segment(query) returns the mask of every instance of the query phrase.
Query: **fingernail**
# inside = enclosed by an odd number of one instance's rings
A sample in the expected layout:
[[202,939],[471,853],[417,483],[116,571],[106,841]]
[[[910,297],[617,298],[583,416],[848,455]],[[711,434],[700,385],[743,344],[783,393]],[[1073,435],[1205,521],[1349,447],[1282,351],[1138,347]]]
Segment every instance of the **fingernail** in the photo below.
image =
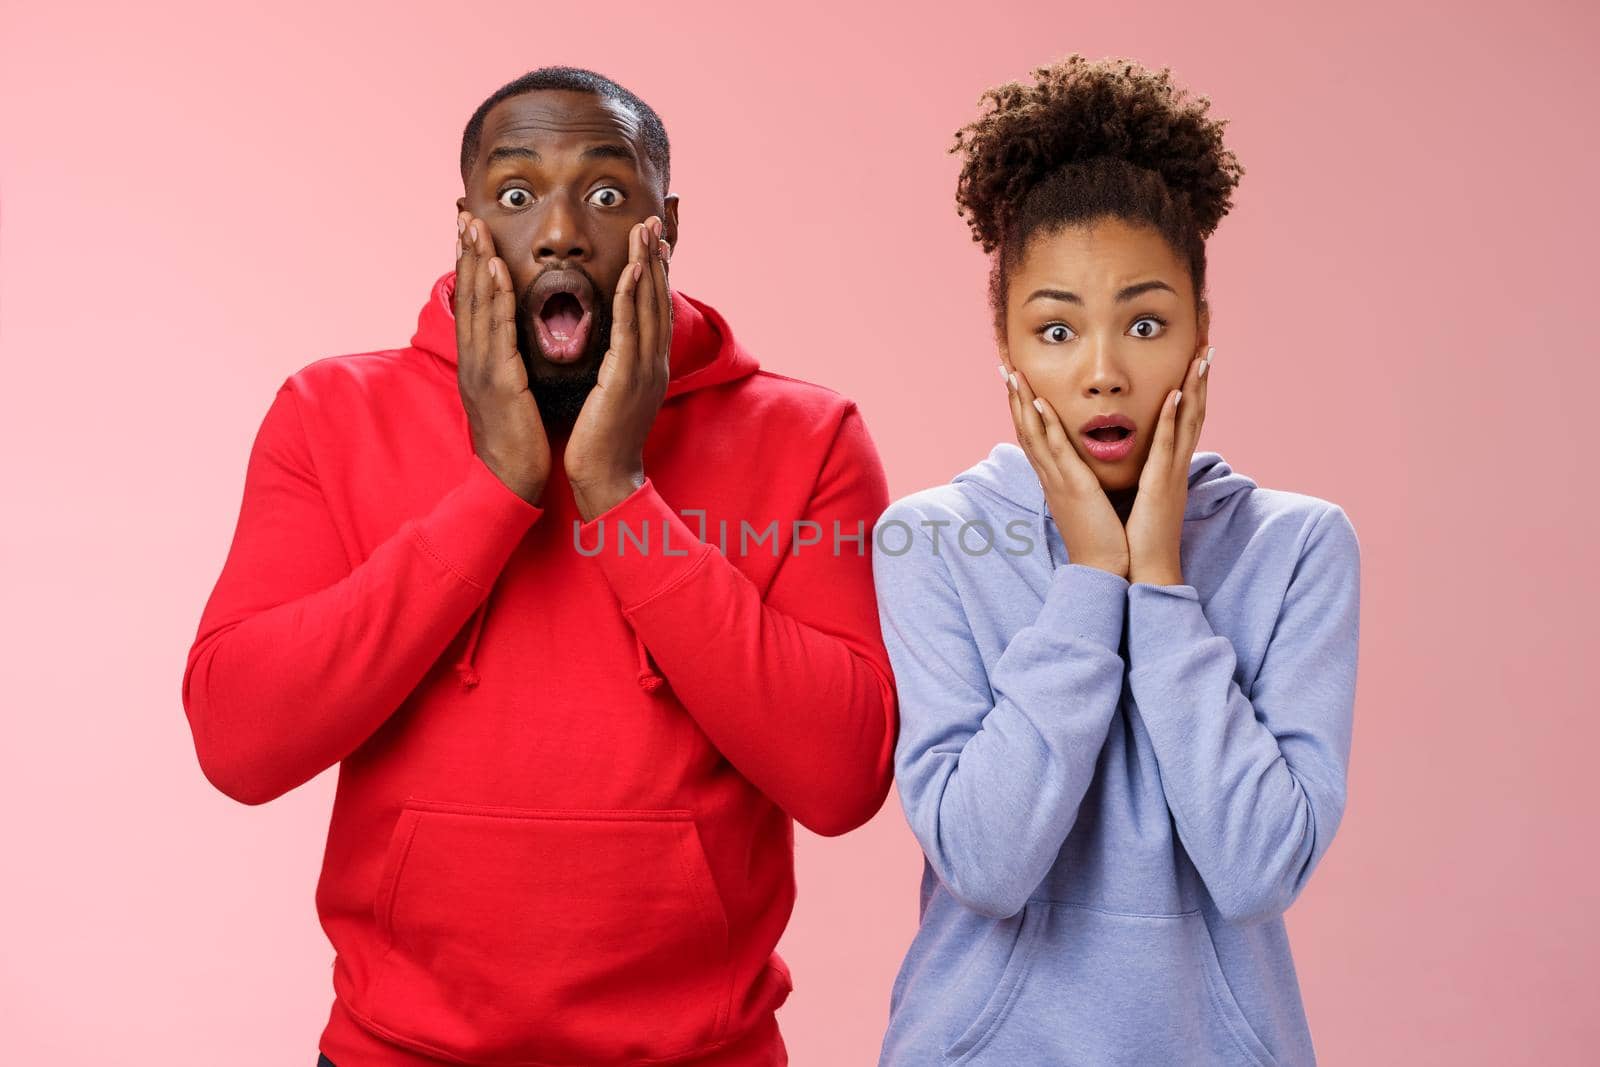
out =
[[464,231],[466,224],[463,216],[458,214],[457,224],[458,226],[458,235]]
[[464,246],[462,240],[458,237],[456,245],[456,256],[458,260],[462,258],[464,254]]
[[469,228],[469,232],[472,244],[476,245],[479,238],[479,233],[477,224],[474,222]]
[[1014,391],[1017,387],[1017,380],[1014,372],[1009,374],[1007,378],[1008,384]]
[[1003,364],[996,364],[997,370],[1002,381],[1007,381],[1007,372]]
[[1207,352],[1205,358],[1208,364],[1213,357],[1215,350],[1215,346],[1208,346]]
[[1178,390],[1174,402],[1174,408],[1176,409],[1181,402],[1182,395],[1181,390]]
[[1042,398],[1035,397],[1033,401],[1033,405],[1040,414],[1044,414],[1044,408]]
[[1200,379],[1204,378],[1209,368],[1209,360],[1202,360],[1198,371],[1197,378]]

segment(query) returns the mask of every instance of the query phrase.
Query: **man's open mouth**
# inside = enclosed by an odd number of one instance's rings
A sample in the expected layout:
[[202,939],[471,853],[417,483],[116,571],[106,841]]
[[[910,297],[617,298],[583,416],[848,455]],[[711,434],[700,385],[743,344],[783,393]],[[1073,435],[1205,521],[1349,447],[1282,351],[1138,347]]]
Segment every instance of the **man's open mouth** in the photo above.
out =
[[537,308],[534,325],[540,350],[550,361],[562,363],[576,361],[586,350],[592,320],[593,286],[581,272],[568,270],[553,270],[542,273],[534,283],[531,304]]

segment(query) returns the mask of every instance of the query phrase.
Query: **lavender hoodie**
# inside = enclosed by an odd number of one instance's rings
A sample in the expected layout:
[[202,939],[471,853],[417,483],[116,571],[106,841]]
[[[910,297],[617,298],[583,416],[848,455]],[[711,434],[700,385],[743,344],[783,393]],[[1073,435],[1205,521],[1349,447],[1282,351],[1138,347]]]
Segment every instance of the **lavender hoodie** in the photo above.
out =
[[894,983],[879,1067],[1161,1064],[1311,1065],[1315,1055],[1282,917],[1332,842],[1345,806],[1358,642],[1359,545],[1341,507],[1305,494],[1262,488],[1210,451],[1193,455],[1180,551],[1186,585],[1142,584],[1069,560],[1036,475],[1018,446],[1004,442],[952,481],[893,503],[875,524],[874,571],[882,627],[897,683],[901,713],[895,776],[905,814],[924,851],[919,928]]

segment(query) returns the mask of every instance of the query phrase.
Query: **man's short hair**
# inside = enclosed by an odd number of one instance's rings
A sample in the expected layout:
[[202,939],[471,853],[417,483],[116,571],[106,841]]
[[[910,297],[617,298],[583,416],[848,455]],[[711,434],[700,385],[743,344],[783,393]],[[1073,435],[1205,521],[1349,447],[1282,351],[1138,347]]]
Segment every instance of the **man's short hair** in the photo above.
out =
[[464,186],[468,180],[480,147],[483,125],[488,112],[498,103],[510,97],[537,90],[566,90],[588,92],[619,102],[631,109],[640,122],[641,136],[647,159],[660,176],[663,194],[669,188],[670,152],[668,136],[657,113],[634,93],[609,78],[587,69],[564,66],[550,66],[534,70],[501,87],[480,104],[467,123],[462,139],[460,165]]

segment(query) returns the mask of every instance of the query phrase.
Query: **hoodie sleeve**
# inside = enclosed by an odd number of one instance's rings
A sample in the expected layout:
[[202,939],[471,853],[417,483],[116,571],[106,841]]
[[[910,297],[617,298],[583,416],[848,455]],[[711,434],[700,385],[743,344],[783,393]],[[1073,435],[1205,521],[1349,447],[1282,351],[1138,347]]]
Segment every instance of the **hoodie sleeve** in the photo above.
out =
[[1333,505],[1311,525],[1284,597],[1250,699],[1234,681],[1237,656],[1229,639],[1212,631],[1193,586],[1134,583],[1129,592],[1129,682],[1155,751],[1167,802],[1180,837],[1223,917],[1242,923],[1282,913],[1295,900],[1332,840],[1344,810],[1356,678],[1359,604],[1359,544],[1344,510]]
[[[896,504],[879,523],[898,520],[917,532],[908,551],[896,556],[881,548],[876,563],[878,609],[899,692],[900,732],[896,753],[896,783],[909,823],[936,875],[963,906],[995,918],[1018,913],[1048,873],[1074,824],[1123,690],[1124,664],[1120,650],[1128,584],[1124,577],[1082,564],[1058,564],[1033,622],[1017,631],[987,671],[956,586],[914,509]],[[884,545],[900,536],[884,534]]]
[[202,771],[219,790],[248,805],[267,802],[315,776],[353,751],[399,707],[459,632],[542,509],[518,497],[474,454],[464,477],[427,512],[407,521],[357,565],[351,564],[324,497],[305,441],[292,378],[281,386],[261,423],[248,461],[242,503],[231,546],[188,655],[181,694]]
[[[880,458],[853,403],[844,413],[802,519],[815,524],[822,541],[786,554],[766,596],[713,544],[707,543],[658,495],[649,477],[634,493],[581,528],[583,543],[596,543],[598,522],[625,523],[631,531],[667,529],[667,551],[657,554],[603,552],[597,557],[625,615],[684,706],[718,749],[740,773],[802,825],[821,835],[839,835],[866,822],[881,807],[890,785],[895,724],[895,688],[873,606],[870,529],[888,501]],[[839,552],[833,552],[835,531],[839,531]]]

